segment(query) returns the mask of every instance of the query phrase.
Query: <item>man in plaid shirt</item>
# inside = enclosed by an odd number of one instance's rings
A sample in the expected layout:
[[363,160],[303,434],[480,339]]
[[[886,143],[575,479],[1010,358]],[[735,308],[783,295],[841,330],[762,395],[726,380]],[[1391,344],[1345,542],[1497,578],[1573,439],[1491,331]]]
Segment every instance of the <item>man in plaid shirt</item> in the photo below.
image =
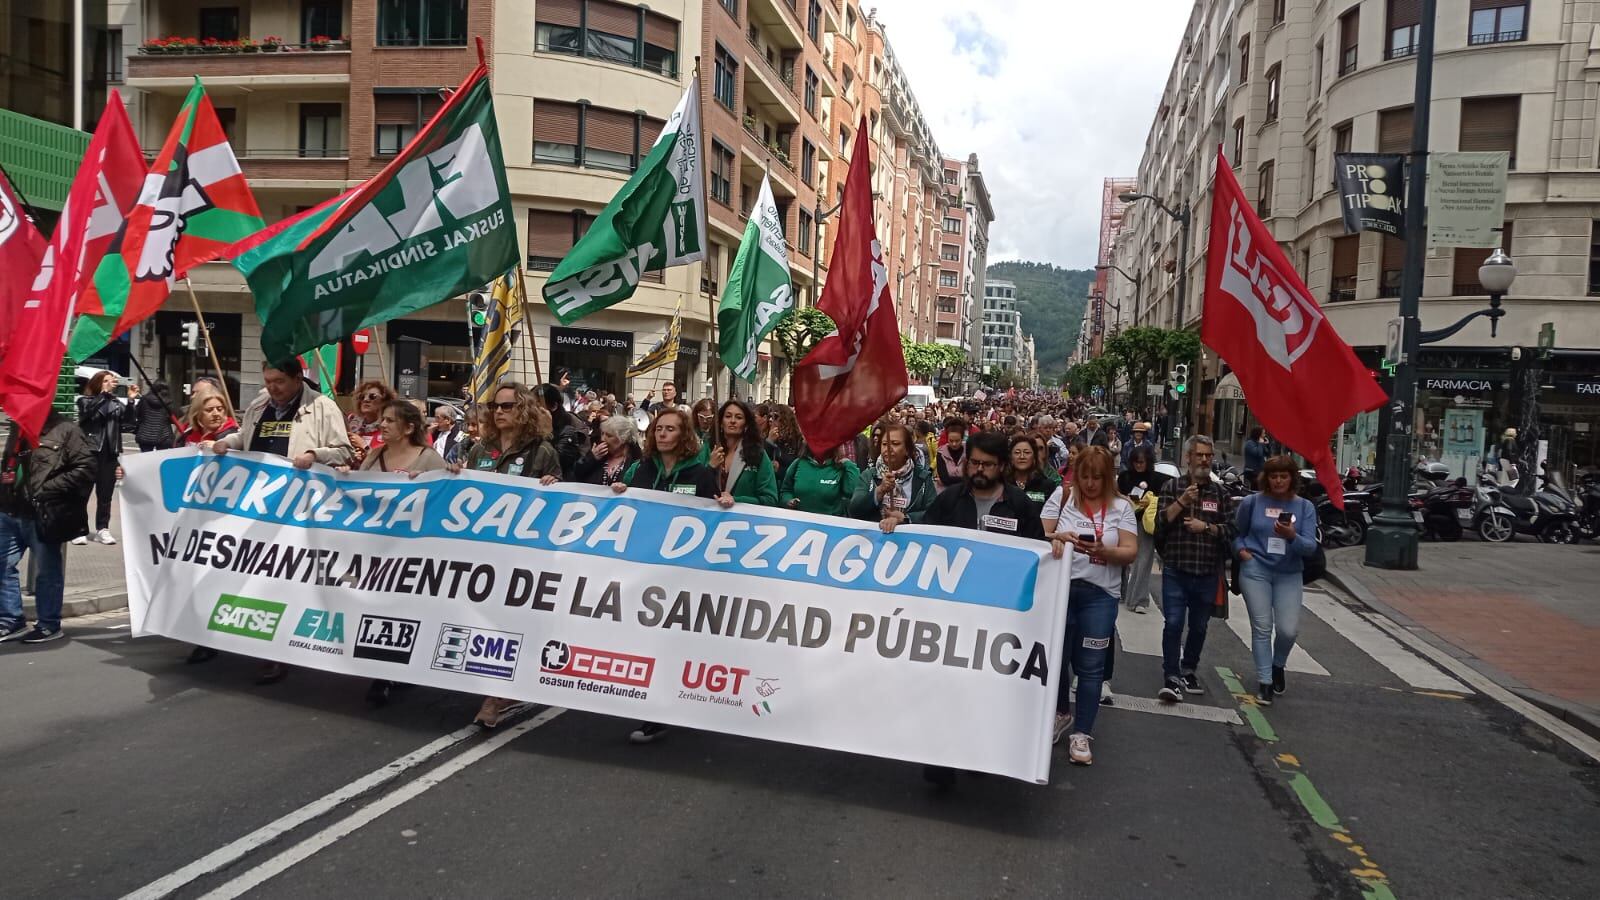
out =
[[[1164,683],[1157,698],[1168,703],[1180,702],[1185,694],[1204,694],[1204,689],[1196,674],[1220,577],[1236,531],[1224,493],[1210,478],[1215,445],[1210,437],[1195,435],[1185,443],[1186,475],[1170,480],[1160,493],[1156,521],[1156,543],[1162,561],[1163,655]],[[1183,639],[1187,619],[1188,636]]]

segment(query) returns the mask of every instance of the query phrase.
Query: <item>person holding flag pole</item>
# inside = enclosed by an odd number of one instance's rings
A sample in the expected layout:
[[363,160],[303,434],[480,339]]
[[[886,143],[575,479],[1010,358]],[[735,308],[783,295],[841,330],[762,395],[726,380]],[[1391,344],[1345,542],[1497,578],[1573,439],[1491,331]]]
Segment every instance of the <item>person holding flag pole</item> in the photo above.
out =
[[752,210],[717,313],[717,321],[720,328],[719,354],[725,365],[739,377],[754,384],[758,376],[758,348],[760,343],[794,307],[794,300],[789,271],[789,263],[781,216],[774,200],[769,179],[764,173],[758,198]]

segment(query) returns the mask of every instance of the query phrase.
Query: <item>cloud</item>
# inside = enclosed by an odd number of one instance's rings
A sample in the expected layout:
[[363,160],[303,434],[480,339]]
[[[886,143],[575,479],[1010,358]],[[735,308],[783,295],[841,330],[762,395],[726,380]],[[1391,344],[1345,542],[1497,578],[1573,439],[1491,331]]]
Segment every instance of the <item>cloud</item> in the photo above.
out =
[[976,151],[994,203],[996,219],[990,229],[990,260],[1029,259],[1075,268],[1091,267],[1097,251],[1102,180],[1107,177],[1135,175],[1158,103],[1192,7],[1192,0],[1138,0],[1136,15],[1121,3],[1090,0],[989,0],[976,12],[972,3],[953,0],[874,0],[878,16],[942,153],[958,159]]

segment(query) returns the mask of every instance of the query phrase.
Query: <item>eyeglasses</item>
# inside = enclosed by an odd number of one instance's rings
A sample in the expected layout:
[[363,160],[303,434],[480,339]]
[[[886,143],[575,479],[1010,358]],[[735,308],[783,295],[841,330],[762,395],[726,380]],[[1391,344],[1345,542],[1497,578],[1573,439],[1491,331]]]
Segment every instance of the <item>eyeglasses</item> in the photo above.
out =
[[490,402],[486,405],[491,409],[501,411],[512,411],[518,405],[516,401],[508,401],[504,402]]
[[1001,467],[1001,462],[997,461],[979,461],[975,459],[969,459],[969,466],[973,468],[988,469],[997,469]]
[[377,392],[369,392],[361,398],[366,401],[374,401],[383,399],[383,395]]

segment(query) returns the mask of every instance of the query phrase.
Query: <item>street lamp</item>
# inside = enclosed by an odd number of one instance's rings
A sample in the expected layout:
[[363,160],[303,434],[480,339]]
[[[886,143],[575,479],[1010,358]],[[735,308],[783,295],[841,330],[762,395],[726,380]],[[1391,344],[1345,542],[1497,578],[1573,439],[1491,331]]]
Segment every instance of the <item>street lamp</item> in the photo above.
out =
[[1140,201],[1148,200],[1180,225],[1181,241],[1178,264],[1178,281],[1176,295],[1176,313],[1174,329],[1183,328],[1186,299],[1188,249],[1190,244],[1191,210],[1190,204],[1186,200],[1179,209],[1175,210],[1153,195],[1132,191],[1125,191],[1118,195],[1118,200],[1129,204]]
[[[1133,324],[1137,325],[1140,311],[1142,278],[1138,275],[1129,273],[1114,264],[1095,265],[1095,270],[1113,270],[1133,283],[1135,290],[1135,306],[1133,314]],[[1112,307],[1120,315],[1120,304]]]

